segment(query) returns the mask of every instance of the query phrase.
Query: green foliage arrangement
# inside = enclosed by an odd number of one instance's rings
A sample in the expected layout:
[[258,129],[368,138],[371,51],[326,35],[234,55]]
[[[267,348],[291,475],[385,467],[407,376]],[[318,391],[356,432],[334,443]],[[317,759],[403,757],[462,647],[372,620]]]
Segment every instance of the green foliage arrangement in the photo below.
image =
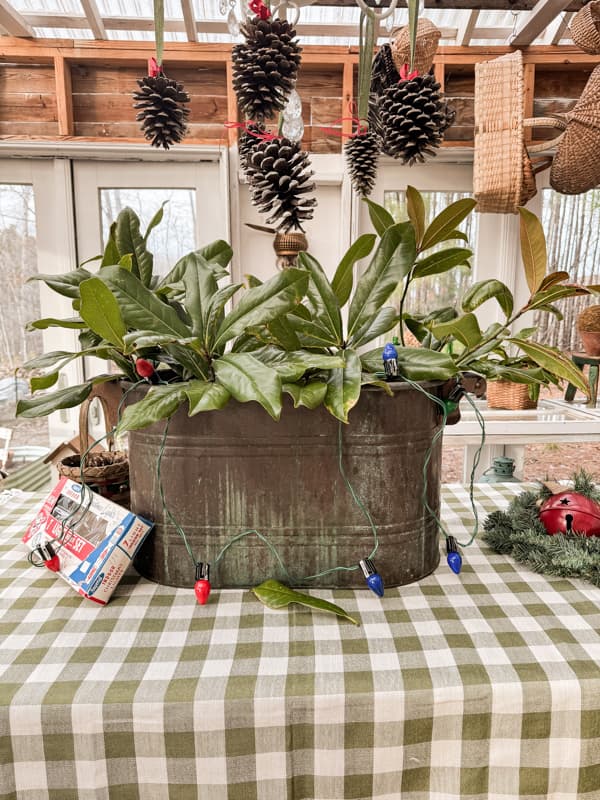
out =
[[[55,291],[71,300],[75,316],[65,320],[43,319],[30,323],[31,330],[57,326],[79,330],[80,352],[52,351],[28,362],[27,367],[37,373],[31,380],[32,397],[19,402],[17,414],[32,418],[82,403],[97,382],[119,379],[136,381],[136,360],[142,358],[154,364],[159,381],[142,400],[127,407],[120,422],[120,432],[141,428],[172,415],[183,404],[190,415],[223,408],[232,398],[239,402],[258,401],[275,420],[281,415],[283,392],[292,396],[294,405],[314,408],[323,404],[333,416],[345,423],[365,384],[391,390],[380,377],[382,348],[367,349],[379,336],[404,325],[415,334],[423,346],[398,348],[400,374],[413,381],[446,380],[469,370],[491,378],[506,377],[535,385],[565,379],[587,392],[585,378],[562,353],[532,340],[533,328],[511,334],[512,325],[526,312],[540,308],[556,314],[553,301],[596,289],[567,284],[568,274],[559,272],[546,275],[546,252],[541,223],[529,212],[521,209],[521,237],[526,274],[532,294],[527,304],[516,312],[510,290],[498,280],[479,281],[464,296],[461,309],[434,309],[425,317],[412,316],[403,307],[412,281],[468,264],[472,253],[458,227],[476,205],[470,198],[453,202],[426,226],[424,200],[415,188],[407,187],[408,220],[397,224],[385,209],[367,200],[375,233],[359,237],[342,258],[331,281],[313,255],[301,253],[297,268],[287,269],[263,283],[249,275],[247,287],[230,283],[227,267],[233,254],[227,242],[217,241],[183,257],[162,279],[155,275],[147,238],[163,216],[160,208],[142,235],[139,219],[131,209],[124,209],[110,229],[109,241],[94,273],[84,265],[64,275],[36,275]],[[57,382],[61,370],[74,359],[92,355],[115,363],[117,375],[98,375],[79,385],[47,393]],[[489,299],[497,302],[507,319],[482,331],[473,311]],[[387,303],[399,287],[402,298],[398,309]],[[363,259],[370,260],[355,283],[355,265]],[[233,310],[225,309],[235,296]]]
[[[586,536],[575,533],[549,535],[540,521],[538,502],[547,500],[551,493],[542,486],[538,492],[526,491],[512,500],[507,511],[496,511],[489,515],[484,524],[483,539],[498,553],[510,556],[538,573],[562,577],[582,578],[600,587],[600,536]],[[586,472],[582,470],[573,476],[573,490],[596,502],[600,502],[600,492]]]

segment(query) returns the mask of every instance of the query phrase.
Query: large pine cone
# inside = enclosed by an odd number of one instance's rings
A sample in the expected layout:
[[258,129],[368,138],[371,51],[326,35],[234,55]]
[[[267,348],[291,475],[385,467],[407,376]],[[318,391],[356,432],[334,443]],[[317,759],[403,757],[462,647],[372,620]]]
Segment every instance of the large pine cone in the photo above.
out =
[[240,167],[250,180],[251,166],[249,159],[256,145],[263,141],[260,136],[266,132],[265,126],[261,123],[251,123],[247,125],[247,129],[242,132],[238,140],[238,151]]
[[453,123],[455,114],[440,92],[440,86],[430,74],[403,81],[386,89],[381,96],[379,102],[380,119],[383,127],[383,152],[395,158],[400,158],[404,164],[425,161],[427,156],[434,156],[441,143],[445,130]]
[[276,225],[277,230],[284,233],[292,229],[303,231],[302,222],[312,219],[317,199],[305,196],[315,190],[315,184],[310,180],[313,174],[310,170],[308,155],[300,149],[300,144],[284,138],[278,138],[268,141],[261,141],[254,147],[248,160],[249,168],[249,177],[253,203],[263,213],[272,212],[266,223]]
[[264,20],[256,16],[240,27],[245,38],[245,42],[235,45],[232,49],[233,71],[233,86],[241,109],[248,118],[256,120],[271,118],[285,107],[289,94],[294,87],[301,58],[301,49],[296,38],[296,31],[287,21],[271,18]]
[[377,164],[381,142],[379,136],[370,128],[365,134],[355,136],[349,139],[344,147],[346,161],[350,175],[351,182],[354,189],[361,196],[368,196],[372,191],[377,175]]
[[189,109],[183,106],[191,100],[181,84],[161,73],[157,76],[147,76],[137,82],[140,89],[133,92],[134,104],[134,109],[140,109],[135,119],[142,122],[142,129],[145,138],[151,142],[152,146],[168,149],[172,144],[181,142],[187,132],[186,121],[189,114]]

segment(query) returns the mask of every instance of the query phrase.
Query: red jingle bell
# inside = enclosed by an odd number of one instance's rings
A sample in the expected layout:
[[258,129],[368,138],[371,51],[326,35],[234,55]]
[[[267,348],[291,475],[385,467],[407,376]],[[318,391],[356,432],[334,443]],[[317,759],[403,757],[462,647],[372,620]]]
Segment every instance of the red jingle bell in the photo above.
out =
[[539,514],[540,520],[549,534],[577,532],[589,536],[600,536],[600,505],[582,494],[566,491],[551,496],[541,507]]
[[209,563],[198,562],[196,565],[196,579],[194,589],[197,601],[202,605],[206,604],[210,593],[211,587],[209,580]]

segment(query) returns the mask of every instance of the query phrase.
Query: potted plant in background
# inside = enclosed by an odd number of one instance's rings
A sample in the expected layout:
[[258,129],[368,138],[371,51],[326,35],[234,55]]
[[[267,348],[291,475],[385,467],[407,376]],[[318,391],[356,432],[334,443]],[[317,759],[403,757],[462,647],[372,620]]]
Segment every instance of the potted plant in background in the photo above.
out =
[[[446,271],[468,260],[471,250],[445,244],[456,240],[456,227],[473,210],[474,202],[465,198],[449,205],[427,227],[422,196],[409,186],[408,220],[396,224],[382,207],[368,203],[376,233],[361,235],[344,256],[331,279],[311,254],[301,253],[297,268],[285,270],[263,283],[250,276],[248,288],[227,282],[231,249],[221,241],[183,257],[162,280],[153,274],[147,236],[162,215],[158,213],[143,236],[136,215],[128,208],[118,216],[96,274],[83,267],[61,276],[38,276],[52,288],[71,299],[76,316],[68,321],[46,320],[32,324],[79,327],[82,352],[54,352],[28,363],[30,368],[46,370],[33,384],[34,396],[19,403],[18,414],[32,417],[82,403],[96,383],[111,380],[134,382],[117,432],[130,431],[131,491],[132,509],[156,521],[156,530],[137,560],[142,573],[170,584],[191,585],[195,561],[217,561],[216,585],[252,585],[273,574],[302,585],[362,585],[356,562],[375,554],[390,585],[416,580],[434,569],[439,558],[436,515],[439,507],[441,424],[446,417],[444,396],[465,370],[496,376],[509,345],[517,347],[546,374],[567,379],[586,391],[584,376],[561,353],[512,333],[509,327],[531,308],[550,308],[552,300],[588,290],[563,284],[562,275],[546,276],[537,219],[523,213],[522,224],[532,255],[524,261],[533,296],[516,314],[508,287],[494,280],[475,283],[452,320],[432,309],[427,322],[387,303],[395,291],[423,275]],[[92,377],[83,384],[47,394],[65,363],[88,354],[113,361],[120,373]],[[397,348],[400,382],[382,381],[382,347],[372,345],[401,319],[426,346]],[[473,310],[493,298],[505,312],[506,320],[481,331]],[[530,383],[539,383],[539,375],[510,366]],[[368,265],[355,282],[355,263],[368,258]],[[140,373],[158,385],[139,384]],[[227,312],[227,303],[237,294],[237,304]]]

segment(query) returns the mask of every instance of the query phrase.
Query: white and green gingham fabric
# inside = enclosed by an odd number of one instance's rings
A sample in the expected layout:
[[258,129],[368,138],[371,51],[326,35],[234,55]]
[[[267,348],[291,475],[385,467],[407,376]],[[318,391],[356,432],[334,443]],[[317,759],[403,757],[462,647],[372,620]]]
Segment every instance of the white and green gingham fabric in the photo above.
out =
[[[58,576],[29,566],[20,538],[41,495],[12,494],[0,506],[0,792],[1,800],[323,800],[539,800],[600,799],[600,591],[580,581],[543,578],[476,544],[465,551],[462,574],[455,576],[443,561],[435,574],[416,584],[387,590],[382,600],[367,590],[315,591],[360,619],[360,628],[334,617],[294,607],[289,611],[269,611],[249,591],[214,591],[205,608],[197,605],[193,591],[160,586],[128,576],[104,608],[77,596]],[[471,522],[467,493],[461,485],[443,487],[443,520],[451,532],[464,540]],[[476,495],[481,515],[504,506],[522,485],[479,485]]]

